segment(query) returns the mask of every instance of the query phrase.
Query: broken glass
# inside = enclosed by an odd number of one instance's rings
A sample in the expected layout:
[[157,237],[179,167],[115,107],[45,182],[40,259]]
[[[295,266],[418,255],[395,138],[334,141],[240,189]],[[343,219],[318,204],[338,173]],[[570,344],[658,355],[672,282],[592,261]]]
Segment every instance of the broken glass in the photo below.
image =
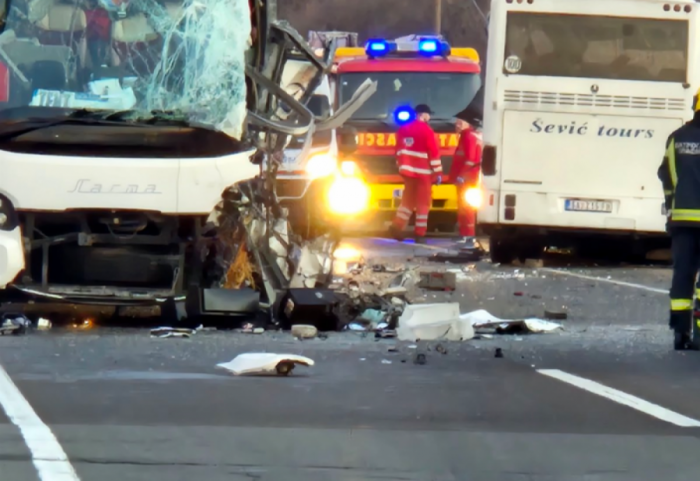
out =
[[34,106],[115,111],[133,111],[133,118],[151,118],[154,112],[167,112],[171,117],[223,132],[237,139],[242,138],[246,116],[245,56],[251,39],[251,20],[249,0],[9,0],[5,27],[0,37],[0,104],[7,107]]

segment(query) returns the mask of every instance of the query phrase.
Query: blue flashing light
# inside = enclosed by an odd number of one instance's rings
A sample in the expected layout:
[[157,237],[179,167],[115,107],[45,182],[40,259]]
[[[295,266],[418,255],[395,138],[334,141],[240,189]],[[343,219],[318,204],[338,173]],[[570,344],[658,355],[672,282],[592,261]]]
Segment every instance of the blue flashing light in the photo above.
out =
[[366,45],[366,51],[369,56],[374,56],[387,54],[389,51],[389,46],[386,40],[369,40]]
[[394,112],[394,120],[397,125],[402,125],[407,123],[411,121],[415,118],[415,113],[412,108],[408,107],[398,107]]
[[426,39],[419,41],[419,47],[418,45],[419,52],[426,54],[434,54],[438,53],[440,45],[438,41],[431,39]]

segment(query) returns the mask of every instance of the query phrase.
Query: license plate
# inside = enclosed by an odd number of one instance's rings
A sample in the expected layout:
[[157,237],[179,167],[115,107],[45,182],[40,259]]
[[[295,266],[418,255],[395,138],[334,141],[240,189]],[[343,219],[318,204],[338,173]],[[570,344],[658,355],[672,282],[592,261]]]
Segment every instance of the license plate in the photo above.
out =
[[594,200],[565,199],[565,210],[570,211],[588,212],[611,213],[613,209],[612,202],[608,201]]
[[393,192],[394,199],[395,198],[401,198],[403,190],[401,189],[395,189]]

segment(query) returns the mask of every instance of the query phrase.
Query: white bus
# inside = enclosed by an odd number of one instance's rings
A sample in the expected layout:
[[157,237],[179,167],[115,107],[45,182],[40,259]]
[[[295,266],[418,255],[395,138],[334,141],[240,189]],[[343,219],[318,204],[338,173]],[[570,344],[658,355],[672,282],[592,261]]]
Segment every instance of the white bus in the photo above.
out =
[[666,229],[662,187],[657,176],[668,135],[692,117],[691,101],[700,84],[697,31],[700,5],[692,1],[628,0],[493,0],[490,14],[484,109],[482,183],[485,198],[477,219],[490,240],[491,260],[507,263],[517,257],[536,257],[545,245],[603,235],[658,241]]

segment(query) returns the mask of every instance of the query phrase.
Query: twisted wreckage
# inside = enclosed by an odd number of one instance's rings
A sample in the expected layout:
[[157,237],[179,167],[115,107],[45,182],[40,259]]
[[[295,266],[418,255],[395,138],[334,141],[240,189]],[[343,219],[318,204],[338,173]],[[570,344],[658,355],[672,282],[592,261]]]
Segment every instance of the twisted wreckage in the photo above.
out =
[[[287,23],[276,18],[276,0],[8,0],[0,41],[0,150],[0,292],[3,302],[81,303],[120,306],[167,304],[187,300],[188,315],[273,314],[288,288],[311,288],[327,286],[332,269],[332,253],[339,239],[332,220],[312,232],[299,233],[278,197],[276,176],[284,149],[294,137],[304,157],[311,149],[315,135],[336,129],[374,93],[377,85],[367,80],[348,103],[322,118],[308,104],[331,68],[332,43],[320,57]],[[314,66],[293,95],[280,85],[284,69],[291,60]]]

